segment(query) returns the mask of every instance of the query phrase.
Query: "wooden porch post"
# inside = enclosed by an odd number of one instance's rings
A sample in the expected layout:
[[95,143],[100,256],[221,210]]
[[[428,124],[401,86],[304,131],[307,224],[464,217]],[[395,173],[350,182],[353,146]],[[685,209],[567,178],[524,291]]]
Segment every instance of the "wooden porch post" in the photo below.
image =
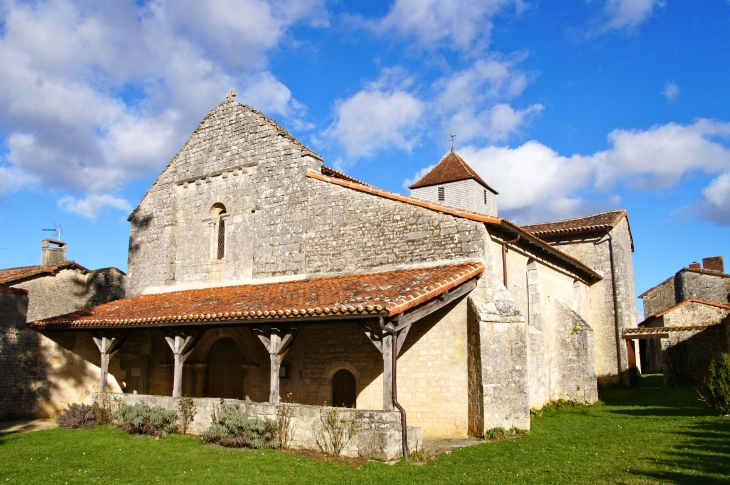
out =
[[383,375],[383,411],[393,411],[393,376],[392,372],[393,368],[394,350],[394,334],[384,332],[382,336]]
[[254,331],[266,348],[270,356],[270,389],[269,402],[273,404],[278,404],[280,400],[280,380],[279,375],[282,361],[287,353],[292,342],[298,331],[297,328],[291,327],[283,330],[272,328],[269,332],[265,332],[259,329],[254,329]]
[[105,336],[100,337],[93,337],[94,342],[99,350],[101,355],[100,370],[100,377],[99,392],[107,392],[108,390],[107,382],[108,376],[108,370],[110,359],[118,349],[116,338],[109,338]]
[[186,335],[178,331],[172,333],[168,333],[165,338],[173,353],[174,357],[174,365],[173,390],[172,397],[177,398],[182,397],[182,384],[183,366],[186,359],[192,352],[195,346],[205,332],[205,330],[198,332],[192,332]]

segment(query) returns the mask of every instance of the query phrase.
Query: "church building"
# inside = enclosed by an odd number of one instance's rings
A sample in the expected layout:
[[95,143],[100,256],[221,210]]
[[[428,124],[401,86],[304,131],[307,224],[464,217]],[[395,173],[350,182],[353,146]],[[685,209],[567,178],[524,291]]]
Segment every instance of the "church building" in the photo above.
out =
[[271,119],[230,97],[211,111],[161,173],[129,217],[131,223],[126,298],[89,309],[32,322],[32,328],[58,340],[101,367],[100,391],[118,383],[125,392],[147,395],[227,398],[276,403],[282,398],[305,405],[407,413],[408,424],[425,435],[478,436],[495,427],[530,429],[530,409],[560,399],[589,403],[597,401],[597,382],[618,383],[629,367],[619,338],[621,328],[635,327],[631,233],[625,211],[524,227],[497,216],[497,193],[453,151],[412,187],[410,196],[385,191],[325,166],[323,159]]

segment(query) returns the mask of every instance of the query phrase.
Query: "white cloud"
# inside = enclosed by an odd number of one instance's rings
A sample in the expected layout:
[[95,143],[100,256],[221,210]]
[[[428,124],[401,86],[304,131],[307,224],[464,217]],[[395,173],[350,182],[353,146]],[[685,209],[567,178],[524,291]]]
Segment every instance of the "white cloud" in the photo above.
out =
[[406,178],[403,183],[403,187],[407,189],[411,185],[419,180],[428,173],[431,169],[435,167],[435,164],[425,167],[420,170],[411,178]]
[[710,183],[702,192],[702,197],[697,205],[698,211],[701,218],[715,222],[720,225],[730,226],[730,171],[722,174]]
[[659,191],[678,185],[685,179],[697,173],[717,176],[704,190],[694,209],[704,218],[720,224],[730,224],[730,148],[727,143],[730,138],[730,123],[701,119],[690,125],[672,123],[653,127],[647,130],[615,130],[608,135],[609,149],[588,155],[563,156],[537,141],[530,141],[516,148],[492,146],[467,146],[459,149],[460,155],[492,186],[499,192],[500,213],[520,223],[535,222],[580,215],[596,209],[594,199],[600,199],[599,205],[615,206],[618,202],[610,192],[619,184],[636,190]]
[[[265,69],[268,52],[287,41],[289,26],[302,22],[324,26],[328,20],[323,0],[214,0],[203,4],[185,0],[185,4],[156,0],[139,7],[134,1],[94,2],[87,0],[49,0],[37,2],[5,1],[0,9],[0,65],[4,66],[0,78],[0,126],[10,127],[0,134],[6,138],[8,152],[0,161],[3,173],[12,173],[18,184],[41,183],[51,187],[96,197],[111,193],[127,181],[153,173],[163,167],[206,112],[223,98],[229,87],[238,88],[253,106],[280,115],[300,127],[306,109],[293,98],[291,91]],[[81,205],[77,213],[94,214]],[[119,209],[119,204],[105,203]]]
[[417,128],[426,105],[413,94],[397,86],[393,90],[385,86],[389,84],[378,81],[368,86],[351,97],[345,100],[338,101],[335,107],[335,120],[324,133],[324,137],[343,147],[348,157],[355,159],[370,156],[376,151],[395,148],[401,150],[410,151],[418,140]]
[[663,90],[662,93],[670,103],[671,102],[674,101],[680,93],[680,89],[678,85],[673,82],[667,81]]
[[514,5],[518,14],[524,7],[522,0],[397,0],[386,16],[378,22],[375,28],[380,31],[394,31],[401,35],[414,38],[420,45],[429,46],[444,44],[459,50],[467,49],[478,43],[488,45],[493,25],[491,19],[507,7]]
[[666,2],[663,0],[606,0],[600,20],[600,25],[598,32],[603,33],[613,30],[620,30],[631,31],[641,23],[652,15],[655,9],[665,6]]
[[132,210],[132,206],[126,200],[114,197],[107,194],[101,195],[92,195],[80,200],[67,196],[59,200],[59,206],[66,211],[78,214],[91,219],[96,219],[101,211],[106,207],[111,207],[128,213]]

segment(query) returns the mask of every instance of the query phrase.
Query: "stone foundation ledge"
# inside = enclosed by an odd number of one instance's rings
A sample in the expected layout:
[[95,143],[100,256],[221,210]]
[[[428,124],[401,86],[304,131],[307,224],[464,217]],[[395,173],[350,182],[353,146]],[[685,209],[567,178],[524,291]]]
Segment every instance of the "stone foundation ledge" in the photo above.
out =
[[[291,422],[293,427],[293,434],[289,448],[298,449],[320,450],[317,441],[318,431],[321,425],[320,416],[323,410],[333,410],[346,419],[353,419],[356,423],[356,433],[342,452],[342,456],[367,458],[385,461],[394,461],[402,458],[401,431],[401,415],[398,411],[390,412],[328,407],[286,403],[281,406],[289,406],[292,410]],[[202,434],[212,423],[213,412],[220,407],[221,398],[193,398],[198,412],[187,431],[192,434]],[[132,405],[143,402],[151,406],[159,406],[171,410],[178,410],[178,399],[173,397],[135,394],[117,394],[112,394],[122,402]],[[277,405],[253,402],[250,407],[250,413],[261,418],[276,419]],[[421,450],[421,428],[408,426],[408,444],[410,452]],[[225,399],[227,403],[237,403],[243,406],[245,401],[230,399]]]

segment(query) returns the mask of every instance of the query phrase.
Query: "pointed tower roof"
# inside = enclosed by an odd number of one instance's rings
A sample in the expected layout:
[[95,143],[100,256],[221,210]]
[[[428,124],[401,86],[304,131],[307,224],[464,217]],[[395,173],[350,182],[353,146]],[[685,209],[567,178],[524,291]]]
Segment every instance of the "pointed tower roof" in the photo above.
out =
[[473,179],[486,188],[495,194],[499,194],[485,182],[481,178],[459,155],[452,151],[441,160],[437,165],[418,181],[408,188],[412,189],[469,179]]

